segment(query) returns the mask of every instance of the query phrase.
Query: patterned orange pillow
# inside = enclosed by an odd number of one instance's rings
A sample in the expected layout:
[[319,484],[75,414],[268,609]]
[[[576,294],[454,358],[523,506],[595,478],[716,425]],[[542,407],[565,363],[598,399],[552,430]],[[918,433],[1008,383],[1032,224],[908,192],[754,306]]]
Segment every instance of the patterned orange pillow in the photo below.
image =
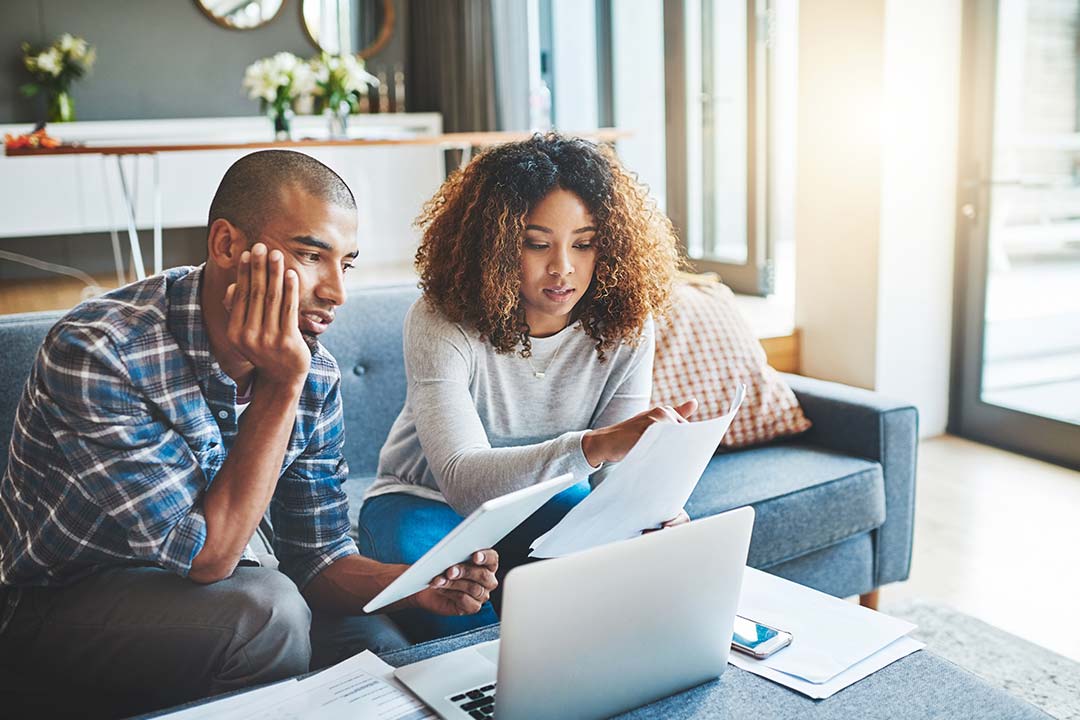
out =
[[793,392],[769,364],[761,344],[739,312],[732,291],[720,282],[706,284],[677,284],[673,292],[671,314],[656,327],[656,346],[653,376],[653,403],[675,405],[694,396],[700,405],[692,420],[704,420],[719,416],[728,410],[740,383],[746,383],[747,393],[742,406],[721,443],[721,448],[743,447],[806,431],[812,425],[803,413]]

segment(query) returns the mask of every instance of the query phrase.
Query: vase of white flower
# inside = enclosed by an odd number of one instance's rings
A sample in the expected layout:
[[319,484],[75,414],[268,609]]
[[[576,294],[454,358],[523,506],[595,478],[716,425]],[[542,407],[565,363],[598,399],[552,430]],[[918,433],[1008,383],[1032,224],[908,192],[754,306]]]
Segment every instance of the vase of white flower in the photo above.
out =
[[283,52],[255,62],[246,69],[243,84],[252,99],[258,99],[264,111],[272,121],[276,140],[280,141],[291,139],[291,121],[294,115],[293,107],[297,100],[313,91],[314,87],[313,73],[308,65],[290,53]]
[[276,141],[286,141],[291,139],[291,126],[292,120],[295,114],[291,107],[287,106],[283,107],[276,106],[272,106],[268,113],[273,124]]
[[368,86],[378,86],[379,80],[364,70],[364,61],[353,55],[335,56],[324,53],[310,62],[315,81],[315,99],[328,120],[329,135],[331,139],[347,139],[348,116],[358,110],[360,93],[368,91]]
[[47,102],[47,121],[51,123],[62,122],[69,122],[75,120],[74,104],[70,94],[65,91],[58,91],[49,95]]
[[33,82],[24,84],[19,90],[29,98],[41,92],[46,95],[46,122],[66,122],[75,120],[74,102],[70,92],[71,84],[90,70],[96,58],[95,50],[84,39],[65,33],[48,47],[40,50],[35,50],[27,43],[23,43],[24,65],[33,78]]
[[348,139],[348,121],[349,117],[352,112],[352,108],[347,101],[342,100],[335,109],[328,107],[324,109],[324,114],[328,120],[329,135],[331,139]]

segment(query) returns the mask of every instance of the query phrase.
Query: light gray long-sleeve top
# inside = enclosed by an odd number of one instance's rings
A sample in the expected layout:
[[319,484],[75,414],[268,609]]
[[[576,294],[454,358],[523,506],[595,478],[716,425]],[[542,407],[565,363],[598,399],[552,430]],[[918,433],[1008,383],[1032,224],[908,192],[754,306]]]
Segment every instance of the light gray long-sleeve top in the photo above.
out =
[[598,471],[588,463],[580,445],[586,430],[614,424],[648,409],[651,392],[654,342],[653,322],[649,319],[638,344],[621,343],[600,362],[594,342],[576,322],[550,338],[531,338],[532,357],[527,360],[517,352],[500,354],[471,327],[451,322],[421,297],[411,308],[404,322],[404,348],[408,397],[381,451],[376,479],[364,498],[398,491],[448,503],[458,514],[467,515],[485,501],[568,472],[597,484],[610,466]]

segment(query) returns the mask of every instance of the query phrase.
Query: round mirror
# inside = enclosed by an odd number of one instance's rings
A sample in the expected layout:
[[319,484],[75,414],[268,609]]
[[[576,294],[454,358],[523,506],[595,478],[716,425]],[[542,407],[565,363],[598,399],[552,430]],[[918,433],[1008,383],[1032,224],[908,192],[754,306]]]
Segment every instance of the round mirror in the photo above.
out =
[[281,10],[284,0],[195,0],[197,6],[212,20],[219,25],[230,29],[243,30],[257,28],[271,21]]
[[302,18],[305,29],[310,39],[318,49],[332,55],[356,54],[363,58],[369,57],[380,51],[390,39],[394,22],[394,8],[391,0],[302,0]]

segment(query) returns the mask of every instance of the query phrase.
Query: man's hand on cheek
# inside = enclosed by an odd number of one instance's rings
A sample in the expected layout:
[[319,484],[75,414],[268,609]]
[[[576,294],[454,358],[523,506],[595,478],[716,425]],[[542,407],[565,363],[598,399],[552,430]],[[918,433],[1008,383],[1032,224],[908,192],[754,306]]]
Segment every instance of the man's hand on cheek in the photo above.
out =
[[299,329],[299,279],[294,269],[284,270],[284,255],[279,250],[267,251],[265,244],[258,243],[241,255],[236,282],[227,289],[224,303],[229,315],[227,334],[234,347],[256,368],[258,384],[296,387],[302,384],[310,368],[311,352]]

